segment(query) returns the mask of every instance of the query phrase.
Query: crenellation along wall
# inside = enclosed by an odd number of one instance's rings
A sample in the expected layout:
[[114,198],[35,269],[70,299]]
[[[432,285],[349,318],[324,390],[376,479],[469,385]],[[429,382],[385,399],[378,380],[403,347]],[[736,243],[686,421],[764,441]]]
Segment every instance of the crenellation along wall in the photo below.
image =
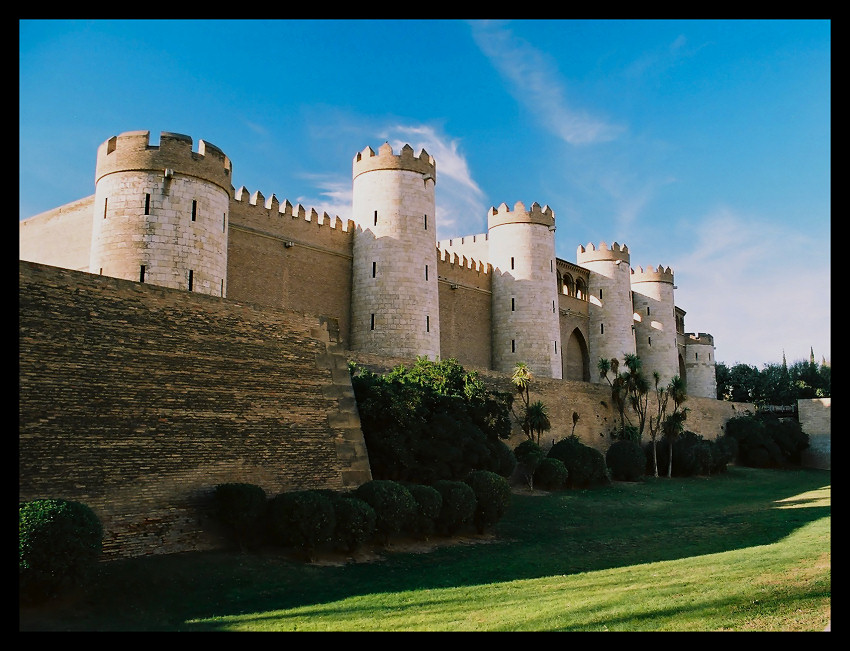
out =
[[228,255],[228,298],[279,308],[295,310],[335,319],[341,344],[349,347],[353,221],[348,220],[345,230],[341,220],[321,217],[313,210],[308,212],[301,206],[294,207],[286,201],[281,206],[274,197],[266,201],[258,191],[249,197],[247,191],[240,190],[231,204]]
[[492,332],[491,309],[491,269],[488,265],[450,254],[446,250],[438,261],[437,266],[440,316],[440,347],[442,359],[455,358],[465,367],[480,369],[491,369],[491,338]]

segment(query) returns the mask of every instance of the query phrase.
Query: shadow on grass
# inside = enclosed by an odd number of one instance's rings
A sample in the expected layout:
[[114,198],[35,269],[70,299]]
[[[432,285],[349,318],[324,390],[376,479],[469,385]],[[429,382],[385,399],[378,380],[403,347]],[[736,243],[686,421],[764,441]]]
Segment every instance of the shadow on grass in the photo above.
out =
[[333,602],[357,595],[475,585],[593,571],[703,555],[775,543],[807,524],[830,514],[830,506],[804,494],[830,485],[829,471],[774,471],[734,468],[712,478],[654,479],[632,484],[617,483],[602,488],[531,495],[515,495],[508,513],[498,525],[493,538],[480,544],[441,547],[426,553],[387,553],[380,561],[331,566],[297,563],[284,555],[198,552],[101,563],[97,582],[73,598],[41,608],[21,610],[20,630],[201,630],[215,625],[187,625],[186,620],[255,613]]

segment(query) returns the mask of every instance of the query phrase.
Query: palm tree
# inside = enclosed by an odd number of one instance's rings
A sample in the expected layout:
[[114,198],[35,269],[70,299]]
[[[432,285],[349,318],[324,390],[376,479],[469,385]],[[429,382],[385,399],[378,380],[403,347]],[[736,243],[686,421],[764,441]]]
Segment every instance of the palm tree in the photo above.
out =
[[531,372],[526,363],[518,362],[515,367],[511,380],[518,394],[522,397],[524,405],[524,415],[522,419],[516,417],[528,439],[532,438],[527,419],[527,415],[530,399],[529,387],[533,377]]
[[638,417],[638,443],[642,437],[646,422],[649,390],[649,383],[642,371],[642,361],[636,354],[628,353],[623,356],[628,370],[623,375],[626,392],[629,398],[629,402]]
[[[627,388],[625,382],[625,374],[619,374],[619,360],[615,358],[608,359],[600,358],[597,365],[601,377],[605,378],[611,387],[611,396],[612,402],[619,414],[621,423],[621,433],[625,428],[625,422],[628,418],[625,414],[625,396]],[[610,371],[613,376],[613,380],[607,376]]]
[[664,427],[664,431],[668,438],[669,461],[668,462],[668,478],[672,476],[672,450],[674,440],[680,435],[684,428],[684,422],[687,416],[687,408],[681,409],[681,405],[687,400],[686,386],[684,381],[680,376],[676,375],[670,381],[667,388],[667,392],[674,405],[674,412],[665,420]]
[[535,440],[529,435],[532,431],[537,433],[536,442],[539,446],[542,433],[551,429],[551,423],[548,416],[548,410],[542,401],[537,400],[527,406],[525,416],[525,422],[528,429],[527,434],[531,440]]
[[649,431],[652,443],[654,475],[657,479],[658,475],[657,451],[657,442],[658,434],[665,419],[666,415],[666,410],[669,397],[669,393],[665,391],[664,387],[659,386],[660,382],[660,375],[657,371],[653,371],[653,376],[656,395],[656,417],[649,416]]

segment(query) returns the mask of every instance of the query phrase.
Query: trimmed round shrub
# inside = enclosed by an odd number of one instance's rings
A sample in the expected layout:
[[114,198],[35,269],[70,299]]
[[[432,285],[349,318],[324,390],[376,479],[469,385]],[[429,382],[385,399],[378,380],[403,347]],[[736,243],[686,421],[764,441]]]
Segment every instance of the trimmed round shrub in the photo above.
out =
[[639,443],[632,439],[624,439],[613,442],[606,452],[605,457],[606,464],[611,473],[611,477],[616,480],[632,482],[639,481],[643,475],[646,463],[646,456]]
[[267,497],[265,492],[261,487],[247,483],[224,483],[216,486],[213,494],[214,508],[217,519],[224,525],[241,550],[243,550],[257,540],[267,504]]
[[477,506],[477,500],[472,487],[462,481],[452,480],[439,480],[432,486],[441,493],[442,505],[437,521],[437,529],[442,535],[452,536],[462,527],[473,520]]
[[511,488],[507,479],[499,474],[484,470],[470,472],[464,482],[470,486],[475,496],[476,504],[473,519],[474,524],[478,533],[483,533],[498,522],[503,516],[510,504],[511,496]]
[[566,486],[568,478],[568,472],[564,464],[558,459],[546,457],[541,460],[534,474],[534,484],[546,490],[560,490]]
[[512,475],[517,465],[517,459],[512,449],[502,440],[491,440],[487,442],[492,451],[492,455],[496,462],[496,467],[495,472],[503,477],[508,478]]
[[442,506],[442,497],[439,491],[432,487],[419,484],[411,484],[406,486],[416,502],[417,509],[409,524],[409,530],[412,534],[426,538],[430,537],[436,530],[436,521],[439,516]]
[[356,551],[372,539],[375,534],[377,517],[373,508],[363,500],[353,496],[333,496],[331,500],[334,510],[335,519],[334,542],[350,553]]
[[55,596],[65,589],[82,585],[89,577],[102,550],[103,532],[102,524],[89,506],[78,502],[60,499],[41,499],[19,504],[19,586],[21,599],[28,602],[39,602]]
[[400,533],[408,528],[417,511],[417,502],[406,487],[400,483],[392,480],[372,480],[361,485],[355,490],[354,495],[366,502],[373,508],[376,514],[376,533],[383,543],[387,543],[392,536]]
[[568,472],[567,487],[572,488],[582,488],[609,483],[608,472],[604,457],[600,451],[584,444],[575,436],[571,436],[555,443],[549,451],[547,457],[561,460]]
[[712,442],[712,466],[711,470],[712,474],[726,471],[729,464],[733,463],[738,454],[738,447],[737,442],[733,437],[723,434]]
[[681,477],[688,476],[701,476],[710,475],[712,463],[711,445],[699,435],[690,431],[684,431],[673,443],[673,475]]
[[318,491],[303,490],[279,494],[270,501],[268,512],[269,524],[273,541],[285,547],[291,547],[302,551],[309,562],[314,559],[317,548],[332,541],[336,525],[334,508],[330,497]]
[[542,460],[546,458],[546,454],[538,444],[530,439],[526,439],[519,444],[513,451],[515,457],[517,462],[516,469],[518,473],[529,487],[533,489],[535,473]]

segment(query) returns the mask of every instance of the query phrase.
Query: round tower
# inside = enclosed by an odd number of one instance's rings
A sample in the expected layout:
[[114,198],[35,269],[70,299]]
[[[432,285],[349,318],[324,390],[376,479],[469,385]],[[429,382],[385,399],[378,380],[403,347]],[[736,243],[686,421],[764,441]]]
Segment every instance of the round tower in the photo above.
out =
[[228,210],[232,193],[232,163],[216,146],[200,140],[197,153],[192,151],[192,139],[180,134],[161,132],[159,147],[150,145],[149,131],[133,131],[114,136],[100,146],[97,153],[96,182],[90,267],[92,273],[218,296],[226,294]]
[[357,225],[353,236],[351,342],[352,349],[387,356],[440,358],[440,335],[435,212],[436,163],[424,149],[416,157],[410,145],[405,145],[397,156],[386,142],[376,153],[368,146],[353,159],[353,219]]
[[691,396],[717,399],[715,359],[715,349],[713,336],[705,333],[685,333],[685,364],[687,393]]
[[504,202],[498,209],[491,208],[488,214],[489,259],[493,268],[492,287],[492,360],[494,370],[510,374],[518,363],[525,363],[534,375],[562,379],[559,318],[557,307],[557,279],[555,267],[555,215],[549,207],[542,208],[535,201],[527,211],[522,202],[517,202],[511,211]]
[[624,355],[635,353],[634,324],[630,277],[630,259],[628,247],[615,242],[610,249],[604,241],[597,249],[592,243],[586,248],[580,245],[577,251],[577,264],[589,270],[588,285],[588,329],[589,339],[588,346],[592,381],[606,383],[605,379],[599,376],[597,365],[600,359],[618,359],[621,372],[625,370]]
[[665,270],[660,264],[656,270],[650,265],[645,270],[639,267],[631,271],[631,285],[633,300],[635,332],[635,350],[642,362],[642,369],[651,386],[654,387],[653,372],[659,372],[659,387],[666,387],[672,377],[679,374],[674,294],[674,274],[668,266]]

